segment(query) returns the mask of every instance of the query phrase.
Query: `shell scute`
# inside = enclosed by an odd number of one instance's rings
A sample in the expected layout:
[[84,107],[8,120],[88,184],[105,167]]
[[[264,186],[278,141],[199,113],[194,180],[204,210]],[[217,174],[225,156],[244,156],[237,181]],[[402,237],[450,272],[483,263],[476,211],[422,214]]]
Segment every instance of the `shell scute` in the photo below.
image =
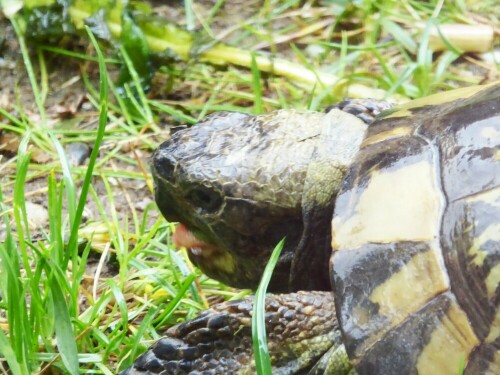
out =
[[500,84],[450,94],[451,100],[444,98],[410,104],[402,111],[391,113],[372,125],[337,197],[332,226],[332,277],[336,300],[336,306],[348,353],[359,373],[426,373],[456,374],[463,362],[466,374],[494,372],[500,364]]

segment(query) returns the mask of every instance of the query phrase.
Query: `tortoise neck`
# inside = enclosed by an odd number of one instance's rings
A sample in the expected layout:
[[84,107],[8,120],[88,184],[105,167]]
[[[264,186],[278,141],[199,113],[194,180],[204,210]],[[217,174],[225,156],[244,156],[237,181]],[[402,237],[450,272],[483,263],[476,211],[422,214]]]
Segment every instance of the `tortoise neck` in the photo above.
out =
[[290,269],[290,290],[330,290],[329,261],[331,254],[331,221],[333,214],[336,197],[341,187],[349,167],[358,151],[365,136],[368,125],[354,115],[338,110],[333,110],[328,113],[324,128],[308,167],[304,185],[301,205],[302,211],[303,233],[294,253]]

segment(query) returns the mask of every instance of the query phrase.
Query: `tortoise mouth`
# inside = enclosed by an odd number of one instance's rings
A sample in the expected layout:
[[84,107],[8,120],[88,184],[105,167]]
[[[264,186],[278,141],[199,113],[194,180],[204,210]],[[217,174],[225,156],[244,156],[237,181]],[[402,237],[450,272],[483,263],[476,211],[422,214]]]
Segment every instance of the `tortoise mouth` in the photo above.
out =
[[237,287],[241,287],[247,283],[240,285],[237,275],[239,275],[238,268],[238,263],[230,252],[226,251],[215,245],[201,239],[196,234],[196,228],[189,229],[185,224],[179,223],[172,238],[174,243],[178,247],[184,247],[188,250],[188,254],[191,261],[203,271],[208,276],[225,283]]
[[205,262],[210,259],[217,255],[220,251],[217,247],[204,241],[199,239],[185,224],[179,223],[176,228],[176,230],[172,237],[174,244],[178,247],[185,247],[189,252],[191,256],[197,260],[201,260],[201,258]]

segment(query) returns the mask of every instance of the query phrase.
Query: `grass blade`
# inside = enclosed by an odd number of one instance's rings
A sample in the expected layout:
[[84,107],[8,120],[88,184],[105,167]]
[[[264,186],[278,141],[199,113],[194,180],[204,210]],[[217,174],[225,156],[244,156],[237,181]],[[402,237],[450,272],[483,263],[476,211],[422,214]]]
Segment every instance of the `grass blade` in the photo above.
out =
[[156,318],[154,324],[160,327],[165,325],[165,323],[171,315],[177,308],[184,297],[188,289],[193,282],[195,278],[195,274],[189,274],[183,282],[176,295],[171,301],[168,306],[164,310],[161,315]]
[[89,159],[87,171],[85,175],[84,182],[82,186],[75,217],[72,223],[73,223],[70,236],[68,243],[68,250],[66,259],[66,263],[69,261],[69,256],[77,257],[77,252],[78,230],[81,220],[94,168],[104,136],[105,130],[107,123],[108,93],[108,83],[107,70],[105,64],[105,60],[96,40],[91,31],[87,28],[87,32],[97,53],[99,62],[100,80],[99,114],[99,124],[94,145]]
[[[132,365],[135,360],[137,356],[137,352],[141,345],[140,341],[144,334],[148,326],[150,326],[153,319],[156,316],[157,310],[156,308],[150,308],[146,313],[141,324],[138,329],[130,346],[132,348],[128,356],[119,366],[120,370],[126,369],[128,367]],[[125,349],[128,350],[128,348]]]
[[41,128],[46,128],[46,114],[43,100],[40,94],[39,86],[37,82],[35,73],[30,59],[29,54],[28,48],[26,44],[24,35],[16,17],[12,17],[10,20],[16,33],[19,44],[20,50],[23,56],[23,59],[33,92],[36,105],[39,111],[40,117]]
[[73,331],[70,315],[68,309],[68,304],[64,296],[62,288],[57,277],[53,275],[50,285],[50,290],[52,294],[52,298],[53,302],[55,319],[56,319],[55,329],[57,344],[63,363],[70,374],[79,374],[78,352],[76,344],[76,340]]
[[282,239],[275,248],[265,269],[260,283],[255,295],[254,300],[252,322],[252,334],[254,354],[257,374],[262,375],[267,375],[272,374],[272,370],[270,358],[267,346],[266,332],[265,327],[265,299],[267,287],[271,278],[272,273],[277,262],[284,245],[285,239]]
[[261,76],[259,68],[256,62],[255,55],[256,54],[252,53],[251,69],[252,75],[252,84],[254,96],[254,106],[256,114],[260,114],[264,112],[262,101],[262,95]]
[[0,186],[0,208],[6,229],[6,238],[3,244],[0,242],[0,259],[2,266],[0,284],[2,295],[2,303],[7,306],[7,319],[10,331],[9,333],[10,337],[8,339],[0,329],[0,352],[6,359],[12,371],[22,366],[23,371],[18,373],[29,373],[29,368],[28,359],[31,355],[31,336],[25,334],[25,330],[29,328],[29,324],[26,301],[24,293],[19,264],[18,250],[13,240],[9,217],[6,212],[6,208],[4,205],[2,191]]
[[2,330],[0,330],[0,352],[5,359],[9,367],[10,371],[14,374],[20,374],[27,373],[26,371],[22,371],[17,359],[15,352],[10,344],[8,339]]

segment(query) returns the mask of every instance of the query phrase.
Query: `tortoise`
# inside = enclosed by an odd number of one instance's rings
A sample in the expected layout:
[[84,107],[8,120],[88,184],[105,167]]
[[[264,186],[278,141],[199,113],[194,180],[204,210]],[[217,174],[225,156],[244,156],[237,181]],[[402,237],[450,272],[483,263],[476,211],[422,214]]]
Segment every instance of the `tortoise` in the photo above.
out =
[[[349,105],[322,113],[284,110],[258,115],[225,112],[212,114],[195,126],[177,132],[156,150],[151,161],[158,207],[169,221],[179,222],[173,241],[188,248],[191,260],[207,275],[239,288],[256,288],[273,247],[285,236],[285,245],[269,285],[267,299],[266,325],[274,373],[445,374],[500,374],[500,82],[489,84],[440,93],[377,113],[378,105]],[[160,373],[254,373],[251,355],[250,322],[252,298],[223,303],[193,319],[172,328],[127,370],[127,374]]]

